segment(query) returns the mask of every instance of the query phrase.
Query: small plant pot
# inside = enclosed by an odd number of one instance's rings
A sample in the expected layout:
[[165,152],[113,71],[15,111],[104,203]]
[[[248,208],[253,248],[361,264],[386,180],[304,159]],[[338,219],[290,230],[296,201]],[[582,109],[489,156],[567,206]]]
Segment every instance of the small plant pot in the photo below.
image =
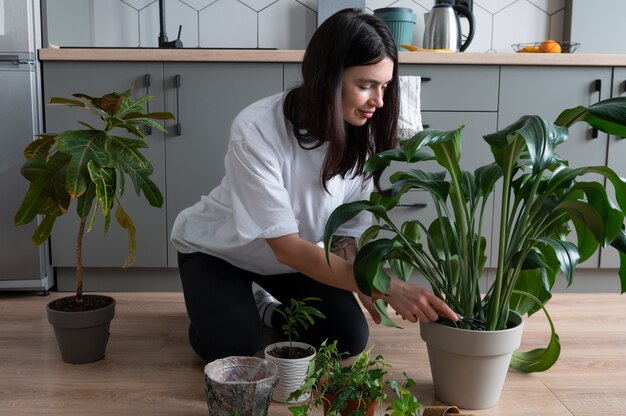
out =
[[420,323],[420,336],[426,342],[436,398],[445,403],[467,409],[484,409],[494,406],[499,400],[513,352],[520,346],[524,322],[520,315],[511,310],[508,320],[516,324],[513,328],[497,331],[479,331],[459,329],[436,323]]
[[89,363],[102,359],[105,355],[106,347],[108,342],[110,323],[115,314],[115,300],[111,297],[99,295],[85,295],[85,297],[100,298],[109,305],[98,309],[85,311],[63,311],[55,309],[55,304],[66,299],[74,298],[71,296],[49,302],[46,308],[48,320],[53,327],[63,362],[77,364]]
[[[368,403],[359,402],[358,400],[348,400],[346,407],[339,412],[340,415],[345,416],[350,415],[352,411],[359,410],[365,410],[365,416],[374,416],[376,411],[377,403],[376,401],[372,401]],[[325,395],[323,399],[323,407],[324,415],[328,414],[331,404],[336,400],[332,395]]]
[[256,357],[231,356],[208,363],[204,369],[205,389],[209,414],[213,416],[223,416],[240,415],[267,416],[272,393],[278,381],[278,371],[274,364],[266,360]]
[[299,342],[292,342],[293,348],[303,348],[312,352],[303,358],[283,358],[272,355],[272,351],[289,346],[289,342],[285,341],[271,344],[266,347],[264,351],[266,359],[274,363],[278,370],[279,381],[274,391],[272,398],[275,401],[282,403],[296,404],[307,400],[310,394],[307,394],[288,402],[287,399],[293,392],[302,386],[306,377],[309,364],[315,357],[316,351],[314,347],[308,344]]

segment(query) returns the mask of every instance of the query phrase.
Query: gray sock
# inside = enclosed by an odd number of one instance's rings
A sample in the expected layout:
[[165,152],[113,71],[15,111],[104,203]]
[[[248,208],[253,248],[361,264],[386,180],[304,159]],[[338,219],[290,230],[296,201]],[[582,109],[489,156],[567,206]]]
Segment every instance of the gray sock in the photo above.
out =
[[252,287],[255,299],[256,306],[260,317],[264,326],[268,328],[273,328],[272,323],[272,316],[275,308],[280,304],[269,293],[255,283],[254,282]]

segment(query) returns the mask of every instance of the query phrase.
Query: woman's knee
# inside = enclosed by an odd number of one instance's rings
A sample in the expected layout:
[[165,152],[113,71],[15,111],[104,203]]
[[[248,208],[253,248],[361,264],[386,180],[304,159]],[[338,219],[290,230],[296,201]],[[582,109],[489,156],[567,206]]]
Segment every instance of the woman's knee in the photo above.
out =
[[204,360],[209,362],[230,356],[252,356],[258,352],[262,347],[261,338],[251,338],[247,340],[238,339],[236,340],[224,336],[207,338],[208,337],[201,337],[190,323],[189,330],[189,341],[194,352]]

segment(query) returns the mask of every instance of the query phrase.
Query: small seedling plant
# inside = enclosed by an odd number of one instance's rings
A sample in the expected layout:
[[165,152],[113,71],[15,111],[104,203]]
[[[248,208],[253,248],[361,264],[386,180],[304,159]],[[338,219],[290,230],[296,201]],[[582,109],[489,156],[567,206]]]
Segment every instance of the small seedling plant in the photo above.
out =
[[281,329],[288,339],[288,348],[276,348],[272,350],[272,355],[284,358],[302,358],[311,354],[311,349],[303,349],[298,347],[294,347],[293,342],[293,338],[299,338],[298,326],[306,330],[315,323],[315,318],[325,319],[325,315],[316,308],[307,304],[307,302],[318,301],[322,299],[315,297],[308,297],[301,299],[297,299],[291,298],[291,305],[281,308],[276,308],[275,311],[284,317],[285,323],[281,325]]

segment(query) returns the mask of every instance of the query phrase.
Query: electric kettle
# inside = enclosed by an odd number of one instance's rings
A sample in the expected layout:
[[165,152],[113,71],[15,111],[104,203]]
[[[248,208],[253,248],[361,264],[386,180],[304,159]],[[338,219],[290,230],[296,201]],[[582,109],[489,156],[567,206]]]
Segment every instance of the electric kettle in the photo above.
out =
[[[456,4],[452,4],[453,0],[437,0],[431,11],[424,14],[425,24],[423,43],[423,48],[428,49],[443,49],[455,51],[464,51],[470,44],[473,38],[475,29],[475,20],[471,11],[465,6]],[[462,42],[460,16],[467,18],[469,23],[469,33],[464,42]]]

